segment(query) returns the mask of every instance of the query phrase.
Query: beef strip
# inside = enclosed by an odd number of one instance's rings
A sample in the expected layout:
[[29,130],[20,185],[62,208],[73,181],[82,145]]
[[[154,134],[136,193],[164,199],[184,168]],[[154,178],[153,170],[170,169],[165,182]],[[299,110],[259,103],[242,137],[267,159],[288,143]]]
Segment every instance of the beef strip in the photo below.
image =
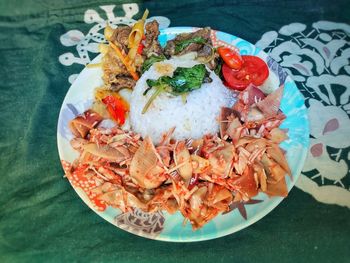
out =
[[147,23],[145,27],[146,31],[145,36],[146,38],[144,42],[144,48],[142,54],[142,55],[146,57],[150,57],[152,55],[158,55],[156,56],[163,54],[163,51],[158,40],[159,32],[159,26],[158,21],[154,20],[151,22]]
[[113,43],[117,45],[122,49],[123,49],[125,53],[128,53],[128,39],[131,32],[132,28],[128,26],[118,26],[114,31],[112,37],[111,36],[111,41],[113,41]]
[[[103,58],[103,70],[104,74],[102,78],[103,78],[105,84],[105,88],[117,91],[124,88],[129,88],[131,89],[135,86],[136,82],[131,76],[125,66],[112,48],[107,53]],[[128,39],[131,32],[132,28],[128,26],[118,26],[114,31],[112,36],[110,40],[127,54],[129,50],[128,47]]]
[[212,46],[210,45],[205,45],[201,48],[197,49],[198,51],[198,57],[207,57],[212,55]]
[[103,64],[103,80],[105,84],[105,88],[110,89],[117,91],[123,88],[130,88],[132,89],[135,85],[135,81],[130,75],[126,68],[114,51],[115,50],[110,49],[106,55],[102,58]]
[[207,56],[211,54],[211,50],[210,47],[204,44],[191,43],[185,48],[180,52],[178,53],[175,52],[175,48],[177,44],[178,43],[184,40],[187,40],[192,39],[196,37],[201,37],[205,39],[208,45],[212,45],[210,37],[210,33],[211,29],[208,27],[201,29],[196,31],[192,33],[184,33],[177,35],[175,39],[173,40],[168,41],[166,46],[164,50],[164,53],[168,56],[178,55],[182,55],[186,54],[190,52],[198,52],[198,56]]
[[128,76],[119,75],[115,77],[115,78],[111,83],[111,89],[114,91],[118,91],[125,88],[132,89],[136,85],[136,81],[132,78]]

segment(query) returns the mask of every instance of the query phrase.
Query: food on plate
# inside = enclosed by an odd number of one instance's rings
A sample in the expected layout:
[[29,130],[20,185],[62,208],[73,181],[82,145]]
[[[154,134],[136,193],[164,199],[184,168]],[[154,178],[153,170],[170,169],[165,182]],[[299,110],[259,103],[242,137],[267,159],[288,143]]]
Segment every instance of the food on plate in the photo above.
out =
[[237,52],[227,47],[218,47],[217,51],[228,67],[234,70],[240,70],[242,66],[243,62],[241,55]]
[[[185,33],[177,35],[174,40],[168,41],[166,46],[164,50],[165,54],[169,56],[178,55],[183,55],[189,52],[194,52],[194,51],[198,52],[198,56],[211,55],[211,50],[212,46],[207,43],[210,43],[210,28],[205,28],[196,31],[192,33]],[[206,49],[207,46],[210,49]]]
[[101,122],[103,118],[97,113],[92,110],[88,110],[83,113],[83,114],[78,116],[73,120],[69,123],[69,127],[74,136],[82,138],[86,137],[90,130],[94,128]]
[[225,84],[229,87],[236,90],[243,90],[247,88],[251,84],[258,86],[262,85],[269,75],[269,71],[267,65],[263,60],[255,56],[246,55],[242,56],[241,55],[242,61],[239,68],[232,68],[229,64],[225,63],[222,67],[222,73],[225,80]]
[[129,105],[127,101],[117,92],[111,90],[107,90],[99,88],[95,89],[95,100],[93,106],[92,104],[92,109],[100,115],[106,118],[110,118],[120,125],[122,125],[125,123],[129,109]]
[[[218,76],[203,65],[191,59],[174,58],[161,62],[159,62],[152,66],[148,71],[143,74],[132,92],[130,102],[130,123],[134,131],[142,135],[142,137],[150,136],[153,142],[157,144],[161,141],[162,135],[174,127],[176,127],[172,135],[175,140],[183,140],[189,138],[197,139],[207,134],[214,134],[219,131],[219,127],[217,119],[220,113],[221,107],[229,107],[233,105],[234,99],[232,92],[225,87]],[[184,70],[187,74],[181,74]],[[189,73],[194,73],[192,77]]]
[[145,35],[144,32],[144,24],[149,12],[146,8],[146,10],[141,19],[135,23],[128,37],[128,46],[129,50],[128,55],[129,58],[132,62],[134,60],[137,54],[141,54],[143,49],[143,45],[141,42]]
[[[210,28],[199,29],[192,33],[179,34],[162,48],[158,40],[159,30],[157,21],[146,22],[148,10],[144,15],[133,27],[123,26],[113,29],[108,26],[104,32],[109,43],[101,46],[104,86],[96,88],[94,104],[90,108],[70,122],[70,128],[74,136],[71,142],[72,147],[79,152],[79,157],[65,169],[66,176],[74,187],[81,188],[97,210],[104,211],[109,205],[125,212],[138,208],[146,212],[166,211],[171,214],[179,211],[191,224],[194,230],[203,226],[218,215],[230,211],[234,203],[248,201],[261,192],[271,196],[287,196],[288,192],[285,177],[291,174],[285,154],[278,144],[288,139],[287,131],[279,128],[285,117],[280,108],[284,85],[267,95],[260,87],[270,75],[266,62],[255,56],[240,55],[235,49],[213,46]],[[113,125],[104,123],[108,119],[112,121]]]

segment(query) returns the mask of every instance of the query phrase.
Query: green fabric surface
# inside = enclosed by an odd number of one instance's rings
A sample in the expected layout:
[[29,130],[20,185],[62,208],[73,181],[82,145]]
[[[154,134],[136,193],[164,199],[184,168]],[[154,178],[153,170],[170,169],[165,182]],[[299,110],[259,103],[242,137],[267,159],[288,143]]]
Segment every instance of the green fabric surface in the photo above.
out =
[[[86,206],[79,198],[63,175],[56,144],[56,132],[59,110],[69,86],[68,76],[81,70],[83,66],[77,64],[67,67],[59,63],[58,56],[71,49],[60,44],[60,36],[69,30],[76,29],[86,33],[92,25],[84,23],[84,12],[88,9],[100,10],[99,5],[115,4],[117,14],[122,1],[59,0],[55,1],[12,1],[0,0],[0,88],[1,94],[0,113],[0,197],[0,262],[235,262],[350,262],[350,252],[348,245],[350,234],[350,210],[341,206],[321,204],[308,194],[294,188],[283,202],[267,216],[244,230],[216,240],[192,243],[169,243],[150,240],[127,233],[106,222]],[[139,1],[140,13],[147,7],[151,14],[168,17],[171,21],[171,26],[210,26],[215,29],[234,34],[253,43],[260,39],[264,31],[277,30],[282,26],[296,21],[308,24],[321,20],[326,20],[350,24],[350,1],[178,1]]]

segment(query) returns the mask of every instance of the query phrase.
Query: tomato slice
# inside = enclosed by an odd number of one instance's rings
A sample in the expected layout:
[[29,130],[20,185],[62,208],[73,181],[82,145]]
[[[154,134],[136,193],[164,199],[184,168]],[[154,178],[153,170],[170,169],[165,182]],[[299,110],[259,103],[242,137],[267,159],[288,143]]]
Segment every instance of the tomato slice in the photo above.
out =
[[242,67],[238,70],[233,69],[228,66],[230,65],[224,64],[222,68],[222,72],[225,80],[225,85],[232,89],[239,90],[244,90],[248,85],[252,83],[256,86],[262,85],[269,75],[269,70],[266,64],[263,60],[255,56],[246,55],[242,56],[243,62]]
[[224,61],[230,68],[235,69],[237,70],[241,68],[243,61],[239,53],[238,53],[234,51],[229,48],[225,47],[219,47],[218,50],[218,52],[221,57]]

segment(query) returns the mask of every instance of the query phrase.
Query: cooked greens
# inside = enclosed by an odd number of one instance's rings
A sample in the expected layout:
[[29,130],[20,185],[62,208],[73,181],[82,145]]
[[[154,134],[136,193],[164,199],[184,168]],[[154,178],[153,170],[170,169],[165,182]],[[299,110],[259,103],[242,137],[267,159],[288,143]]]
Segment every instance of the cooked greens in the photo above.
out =
[[152,80],[150,79],[146,81],[149,87],[154,87],[162,85],[167,85],[168,87],[167,91],[175,95],[181,95],[182,93],[186,93],[196,89],[200,88],[203,82],[210,82],[209,77],[210,73],[206,70],[205,65],[201,64],[197,64],[191,68],[178,67],[174,72],[172,77],[166,76],[161,77],[157,80]]
[[187,94],[187,93],[200,88],[203,83],[207,83],[213,80],[209,77],[210,73],[206,69],[205,64],[199,64],[190,68],[178,67],[174,72],[172,77],[167,76],[163,76],[156,80],[149,79],[146,81],[149,87],[144,93],[145,96],[151,88],[156,88],[155,92],[154,92],[149,100],[146,104],[142,112],[145,113],[152,102],[161,92],[165,91],[172,94],[176,96],[178,95]]
[[206,44],[207,42],[207,40],[205,38],[201,37],[196,37],[188,39],[187,39],[176,42],[175,47],[175,54],[177,54],[181,52],[183,50],[188,46],[193,43],[200,44]]
[[144,61],[143,66],[142,64],[141,72],[143,73],[149,69],[154,63],[159,62],[160,62],[166,59],[166,57],[162,54],[163,55],[155,56],[157,55],[152,55]]
[[222,70],[222,66],[224,62],[223,61],[221,58],[219,58],[215,61],[217,62],[216,66],[214,70],[215,74],[222,79],[223,79]]

